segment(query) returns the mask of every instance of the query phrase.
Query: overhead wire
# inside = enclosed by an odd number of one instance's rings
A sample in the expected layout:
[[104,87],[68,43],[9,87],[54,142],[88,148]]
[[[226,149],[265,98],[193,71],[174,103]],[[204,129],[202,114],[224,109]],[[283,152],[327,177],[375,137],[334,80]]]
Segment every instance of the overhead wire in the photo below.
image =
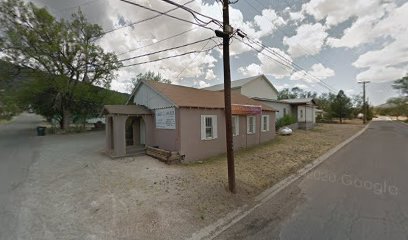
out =
[[[110,30],[104,32],[100,35],[104,35],[118,30],[136,25],[144,22],[149,21],[164,15],[173,11],[177,10],[180,7],[177,7],[170,9],[162,13],[157,14],[153,16],[130,23],[120,27],[114,28]],[[189,4],[195,1],[193,0],[191,0],[181,5],[182,6]]]
[[207,26],[208,25],[212,22],[202,23],[202,24],[188,20],[178,17],[160,11],[147,7],[140,4],[136,3],[126,0],[118,0],[144,9],[154,12],[159,13],[161,14],[177,20],[195,25],[196,25],[209,30],[213,31],[215,30]]
[[122,62],[124,61],[127,61],[142,57],[148,56],[160,53],[185,47],[197,44],[198,43],[213,39],[214,37],[210,37],[208,38],[199,40],[185,44],[180,45],[173,47],[161,50],[148,53],[135,56],[122,59],[118,60]]
[[122,66],[122,68],[123,68],[140,65],[148,63],[150,63],[164,60],[187,55],[191,54],[196,53],[206,52],[215,48],[217,45],[214,46],[208,49],[202,50],[196,50],[183,53],[174,55],[161,58],[153,60],[146,61],[137,63],[130,64]]
[[146,47],[152,46],[154,45],[170,39],[175,38],[179,36],[183,35],[198,28],[199,27],[195,27],[190,29],[176,34],[157,41],[149,44],[132,49],[125,52],[124,52],[117,54],[118,56],[126,54],[132,52],[142,49]]

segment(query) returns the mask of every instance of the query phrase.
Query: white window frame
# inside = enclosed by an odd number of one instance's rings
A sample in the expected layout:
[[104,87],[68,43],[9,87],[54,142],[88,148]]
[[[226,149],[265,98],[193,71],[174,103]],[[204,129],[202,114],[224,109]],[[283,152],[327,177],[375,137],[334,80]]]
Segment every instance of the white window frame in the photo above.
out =
[[[218,138],[217,121],[217,115],[201,115],[201,140],[211,140],[216,139]],[[207,118],[211,118],[212,128],[212,132],[211,137],[207,137],[206,131],[207,127],[206,124],[206,120]]]
[[[239,120],[239,115],[234,115],[232,116],[233,132],[233,136],[238,136],[239,134],[239,127],[240,129]],[[235,126],[235,130],[234,128]]]
[[[255,134],[256,132],[256,116],[250,115],[251,116],[247,116],[247,134]],[[249,131],[251,130],[250,127],[251,129],[250,123],[250,119],[253,119],[253,128],[252,130],[254,131]]]
[[[262,115],[261,118],[261,131],[264,132],[268,132],[269,130],[269,115]],[[265,121],[266,118],[266,129],[264,128],[265,126],[264,127]]]

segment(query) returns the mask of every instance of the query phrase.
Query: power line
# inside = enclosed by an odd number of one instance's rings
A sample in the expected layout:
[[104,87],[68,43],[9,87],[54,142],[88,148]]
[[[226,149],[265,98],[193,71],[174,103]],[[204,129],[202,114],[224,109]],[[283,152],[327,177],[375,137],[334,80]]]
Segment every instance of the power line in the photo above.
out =
[[[143,19],[139,20],[135,22],[130,23],[126,25],[103,32],[101,35],[104,35],[118,30],[132,26],[157,18],[173,11],[178,9],[180,7],[176,7],[161,13],[160,13],[156,15]],[[191,0],[180,6],[188,5],[187,4],[194,2],[194,0]]]
[[165,38],[157,41],[158,42],[154,42],[150,44],[149,44],[130,50],[127,51],[116,55],[118,55],[118,56],[122,55],[135,51],[154,45],[167,40],[180,36],[185,34],[198,28],[196,27],[179,33]]
[[[292,71],[294,70],[301,71],[304,73],[304,77],[306,75],[312,76],[314,79],[318,80],[317,83],[332,92],[335,92],[331,87],[321,82],[321,80],[315,77],[311,74],[309,73],[299,65],[298,65],[292,61],[291,61],[280,54],[271,50],[268,46],[262,45],[257,44],[256,42],[252,42],[252,43],[262,47],[262,49],[266,49],[265,50],[281,60],[281,61],[270,56],[258,49],[257,49],[250,44],[245,42],[240,39],[235,37],[235,38],[243,43],[256,51],[261,54],[287,68],[284,70],[288,70]],[[247,36],[246,39],[250,40]]]
[[142,5],[137,3],[132,2],[127,0],[118,0],[135,6],[154,12],[159,13],[163,15],[167,16],[171,18],[176,19],[180,21],[188,23],[199,26],[206,29],[213,31],[215,30],[211,28],[207,26],[207,25],[212,22],[209,22],[205,24],[200,24],[196,22],[194,22],[181,18],[168,14],[167,13],[156,10]]
[[218,20],[209,16],[203,14],[192,9],[179,4],[171,0],[161,0],[167,3],[171,4],[189,12],[189,13],[193,15],[193,16],[197,21],[201,21],[202,22],[201,20],[197,18],[196,14],[206,18],[211,19],[210,23],[211,22],[213,22],[221,27],[222,27],[222,23]]
[[[269,52],[282,59],[284,59],[284,61],[288,62],[292,65],[296,67],[294,68],[299,71],[299,70],[310,76],[322,84],[329,90],[333,92],[336,92],[332,87],[323,81],[307,71],[301,66],[292,61],[291,61],[287,59],[279,53],[272,50],[267,46],[261,43],[254,40],[253,41],[252,39],[253,43],[257,44],[268,51]],[[250,38],[248,37],[247,37],[248,39]]]
[[138,58],[143,57],[160,53],[176,49],[192,45],[209,40],[213,39],[215,37],[211,37],[209,38],[208,38],[200,40],[185,44],[169,48],[153,52],[144,54],[131,57],[119,60],[119,61],[124,62],[122,61],[127,61]]
[[[309,52],[311,51],[307,49],[301,45],[298,46],[301,48],[311,57],[318,63],[322,62],[324,62],[318,59],[314,55]],[[260,13],[260,10],[259,10],[252,5],[249,1],[245,1],[245,3],[251,7],[255,12],[256,13]],[[276,30],[280,32],[284,37],[289,34],[282,29],[281,29],[277,27],[276,26]],[[271,19],[267,16],[264,17],[266,17],[273,23],[271,24],[276,24],[277,19],[273,20]],[[267,8],[266,6],[262,4],[258,1],[256,1],[258,4],[265,8]],[[290,6],[286,0],[285,1],[286,3],[289,8],[290,8]]]
[[122,68],[128,67],[150,63],[160,61],[167,59],[183,56],[191,54],[196,53],[206,52],[211,50],[217,46],[217,45],[214,46],[208,49],[204,50],[197,50],[183,53],[166,57],[161,58],[153,60],[142,62],[126,65],[122,66]]

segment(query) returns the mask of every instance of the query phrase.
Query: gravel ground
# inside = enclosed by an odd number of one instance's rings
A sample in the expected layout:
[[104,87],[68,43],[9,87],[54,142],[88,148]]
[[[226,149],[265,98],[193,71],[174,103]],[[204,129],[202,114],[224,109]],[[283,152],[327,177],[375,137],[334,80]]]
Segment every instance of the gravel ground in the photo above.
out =
[[24,197],[19,217],[18,239],[180,239],[185,238],[236,208],[248,203],[263,190],[310,162],[323,153],[360,130],[362,125],[342,125],[335,124],[320,126],[310,131],[297,130],[292,136],[281,136],[269,143],[239,152],[236,156],[237,194],[233,195],[226,192],[227,180],[226,159],[222,156],[216,157],[202,163],[169,166],[149,157],[141,157],[112,160],[102,154],[104,143],[104,132],[98,132],[68,135],[60,135],[48,136],[43,139],[43,146],[38,157],[32,166],[26,183],[23,187]]

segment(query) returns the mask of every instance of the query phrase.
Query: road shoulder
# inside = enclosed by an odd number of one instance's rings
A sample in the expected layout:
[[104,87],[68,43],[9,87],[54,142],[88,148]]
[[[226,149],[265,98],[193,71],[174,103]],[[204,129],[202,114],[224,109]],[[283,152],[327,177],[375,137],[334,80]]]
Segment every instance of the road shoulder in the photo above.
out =
[[306,165],[306,166],[264,191],[256,197],[252,205],[245,205],[234,211],[228,214],[214,223],[208,226],[193,234],[190,239],[194,240],[198,239],[203,240],[213,239],[248,215],[256,209],[272,198],[281,191],[297,180],[302,177],[315,168],[321,164],[331,156],[348,144],[365,132],[369,128],[370,122],[364,128],[352,136],[331,149],[316,159],[311,163]]

